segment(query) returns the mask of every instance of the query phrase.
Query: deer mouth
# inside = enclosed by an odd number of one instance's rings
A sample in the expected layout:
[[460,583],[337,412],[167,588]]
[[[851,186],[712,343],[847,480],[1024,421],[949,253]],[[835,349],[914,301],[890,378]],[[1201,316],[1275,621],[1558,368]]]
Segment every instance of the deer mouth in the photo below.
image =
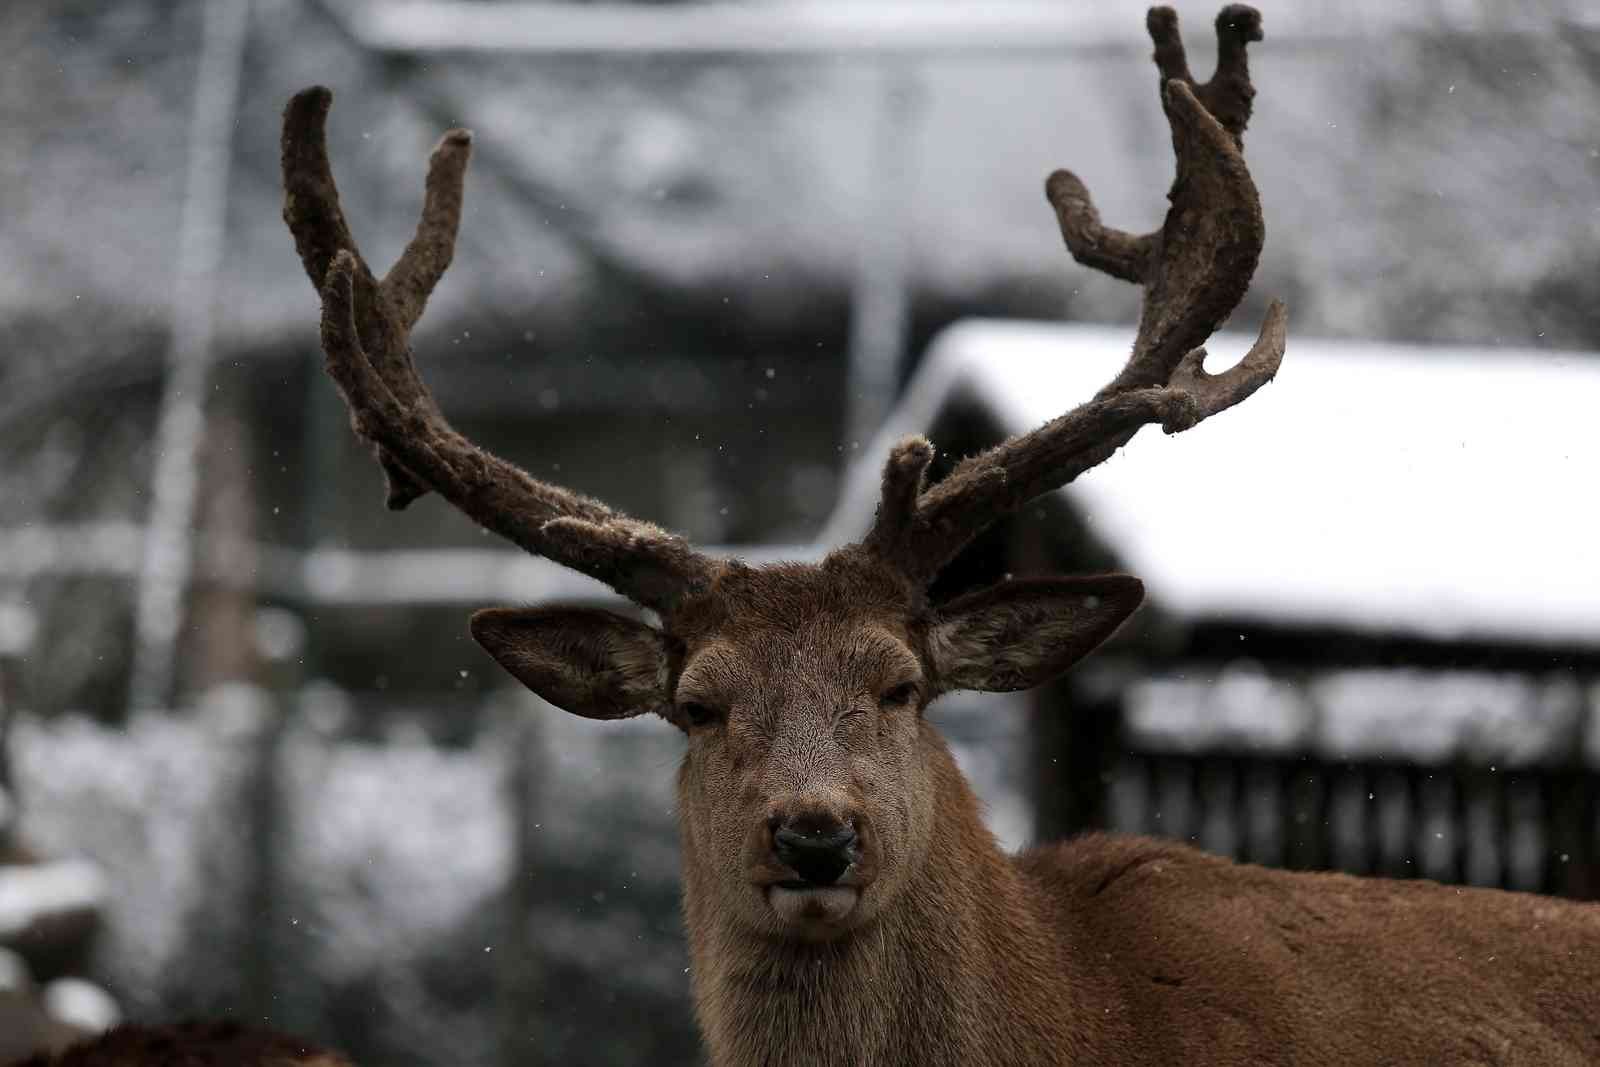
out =
[[776,915],[788,925],[813,928],[836,926],[845,922],[856,909],[861,894],[857,887],[844,885],[823,885],[795,880],[771,884],[766,890],[767,903]]
[[792,891],[805,891],[827,887],[801,879],[790,879],[775,883],[776,888]]

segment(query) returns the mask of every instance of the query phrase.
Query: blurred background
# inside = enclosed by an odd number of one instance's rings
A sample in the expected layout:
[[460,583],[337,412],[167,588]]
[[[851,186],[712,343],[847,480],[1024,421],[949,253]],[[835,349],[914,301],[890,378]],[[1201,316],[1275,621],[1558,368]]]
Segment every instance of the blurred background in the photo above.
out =
[[[373,265],[388,264],[411,235],[429,147],[452,124],[477,132],[458,253],[415,338],[420,365],[449,417],[469,435],[530,469],[710,544],[753,557],[808,556],[864,530],[885,439],[918,430],[956,457],[1066,410],[1110,377],[1132,338],[1140,292],[1070,262],[1041,189],[1051,168],[1074,168],[1112,226],[1156,228],[1173,167],[1140,5],[1067,2],[552,3],[349,0],[11,0],[0,18],[0,769],[0,1008],[43,987],[56,1014],[81,1023],[219,1013],[291,1029],[383,1065],[698,1062],[677,901],[671,781],[681,744],[665,723],[575,720],[520,690],[466,636],[468,611],[490,603],[604,600],[602,589],[488,539],[434,496],[396,514],[320,368],[316,304],[279,215],[278,117],[292,92],[318,82],[336,91],[328,138],[347,213]],[[1268,247],[1235,327],[1251,333],[1273,295],[1291,304],[1291,344],[1280,380],[1240,409],[1172,440],[1150,430],[1120,457],[984,537],[940,582],[945,593],[1012,574],[1132,569],[1151,589],[1137,623],[1064,683],[1028,696],[947,698],[933,708],[1008,847],[1097,826],[1168,835],[1254,861],[1600,897],[1600,576],[1594,411],[1600,384],[1600,17],[1582,2],[1266,3],[1247,153],[1268,217]],[[1195,70],[1211,70],[1215,4],[1180,5]]]

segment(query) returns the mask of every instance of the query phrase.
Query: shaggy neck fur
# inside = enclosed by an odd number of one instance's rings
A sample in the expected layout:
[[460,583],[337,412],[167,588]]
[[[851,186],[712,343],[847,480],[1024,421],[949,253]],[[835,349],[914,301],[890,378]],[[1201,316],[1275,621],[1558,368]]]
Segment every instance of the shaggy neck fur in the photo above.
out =
[[814,1067],[915,1064],[1062,1064],[1083,1047],[1082,1010],[1068,993],[1069,955],[1061,933],[1050,930],[1035,912],[1025,876],[1005,857],[981,820],[977,802],[942,741],[925,725],[922,745],[938,788],[936,829],[928,854],[898,898],[871,924],[838,941],[822,944],[774,943],[738,927],[717,904],[718,888],[686,848],[685,899],[697,1016],[716,1067],[807,1065]]

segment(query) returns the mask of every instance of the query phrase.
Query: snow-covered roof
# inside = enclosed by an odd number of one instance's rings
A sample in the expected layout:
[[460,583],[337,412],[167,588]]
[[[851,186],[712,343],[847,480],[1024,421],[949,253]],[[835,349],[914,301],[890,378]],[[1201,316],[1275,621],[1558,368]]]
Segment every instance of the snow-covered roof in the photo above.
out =
[[15,938],[42,921],[71,912],[94,913],[104,904],[106,890],[104,877],[96,865],[80,859],[56,862],[26,865],[14,864],[0,865],[0,938]]
[[[404,53],[639,54],[783,55],[958,54],[1094,51],[1120,46],[1141,52],[1148,48],[1138,21],[1116,6],[1065,5],[1047,0],[941,0],[919,3],[842,4],[832,0],[798,0],[752,5],[726,0],[666,7],[614,2],[575,4],[533,0],[486,4],[461,0],[357,0],[328,7],[366,47]],[[1270,33],[1275,44],[1350,40],[1376,33],[1437,32],[1444,16],[1457,32],[1546,32],[1554,22],[1588,30],[1600,22],[1581,0],[1548,1],[1531,12],[1490,2],[1456,3],[1446,16],[1434,7],[1395,5],[1382,0],[1347,0],[1295,11],[1292,18],[1273,18]]]
[[[1116,457],[1066,488],[1065,497],[1163,609],[1188,618],[1251,618],[1457,638],[1600,644],[1600,428],[1593,413],[1600,398],[1600,356],[1586,353],[1313,340],[1294,335],[1292,326],[1287,354],[1277,379],[1243,405],[1173,438],[1148,427]],[[978,403],[1008,433],[1032,428],[1087,398],[1114,375],[1131,345],[1132,329],[971,320],[939,337],[898,410],[853,475],[825,538],[836,543],[860,534],[874,508],[877,472],[871,461],[901,434],[928,431],[942,411],[959,402]],[[1222,333],[1208,346],[1215,371],[1243,354],[1250,339]]]
[[47,984],[42,991],[42,999],[46,1013],[52,1018],[90,1034],[101,1033],[122,1021],[122,1013],[115,999],[105,989],[84,979],[67,977],[57,979]]

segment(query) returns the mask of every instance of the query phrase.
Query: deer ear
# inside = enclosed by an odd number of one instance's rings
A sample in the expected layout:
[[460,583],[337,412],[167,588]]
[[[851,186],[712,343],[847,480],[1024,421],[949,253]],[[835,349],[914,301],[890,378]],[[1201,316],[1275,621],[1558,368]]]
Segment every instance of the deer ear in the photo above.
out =
[[1023,580],[1003,583],[944,604],[929,634],[929,650],[941,690],[1015,691],[1035,687],[1058,675],[1106,640],[1143,601],[1143,584],[1136,578],[1124,575]]
[[569,712],[593,719],[616,719],[667,710],[668,649],[666,636],[651,626],[599,609],[551,608],[546,609],[487,609],[473,615],[470,625],[472,635],[506,670],[543,699]]

